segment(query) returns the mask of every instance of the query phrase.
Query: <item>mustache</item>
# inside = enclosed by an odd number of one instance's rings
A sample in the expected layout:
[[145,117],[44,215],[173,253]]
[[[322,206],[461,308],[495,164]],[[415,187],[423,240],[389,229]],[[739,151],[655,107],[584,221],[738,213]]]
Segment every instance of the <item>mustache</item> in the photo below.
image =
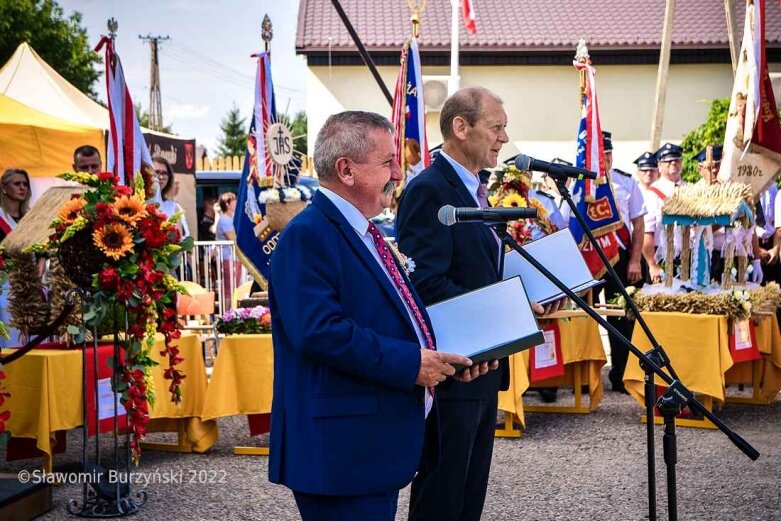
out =
[[396,187],[396,182],[392,180],[390,180],[384,185],[383,190],[383,194],[386,195],[391,195],[394,191]]

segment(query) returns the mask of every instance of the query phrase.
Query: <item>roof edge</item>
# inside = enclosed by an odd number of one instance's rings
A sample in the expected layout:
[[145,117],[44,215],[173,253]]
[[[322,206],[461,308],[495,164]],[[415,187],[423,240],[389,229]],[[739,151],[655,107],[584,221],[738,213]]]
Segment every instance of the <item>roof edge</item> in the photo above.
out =
[[297,50],[304,47],[304,34],[306,26],[305,20],[306,18],[306,13],[308,5],[308,0],[300,0],[298,12],[297,16],[296,39],[295,46]]

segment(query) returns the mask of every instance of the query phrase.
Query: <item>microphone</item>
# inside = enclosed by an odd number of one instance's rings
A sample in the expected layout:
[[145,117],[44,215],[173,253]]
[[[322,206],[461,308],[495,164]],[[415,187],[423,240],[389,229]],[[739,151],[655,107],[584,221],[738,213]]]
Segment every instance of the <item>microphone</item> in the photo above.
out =
[[483,223],[487,225],[492,225],[504,223],[508,221],[533,218],[537,218],[537,210],[533,208],[505,207],[499,208],[476,208],[470,207],[460,208],[456,208],[450,205],[446,205],[441,207],[438,213],[438,219],[443,225],[450,226],[457,223]]
[[515,157],[514,165],[521,171],[535,171],[547,173],[550,176],[560,180],[565,178],[584,179],[597,179],[597,174],[591,171],[585,169],[563,164],[555,164],[535,159],[525,155],[521,154]]

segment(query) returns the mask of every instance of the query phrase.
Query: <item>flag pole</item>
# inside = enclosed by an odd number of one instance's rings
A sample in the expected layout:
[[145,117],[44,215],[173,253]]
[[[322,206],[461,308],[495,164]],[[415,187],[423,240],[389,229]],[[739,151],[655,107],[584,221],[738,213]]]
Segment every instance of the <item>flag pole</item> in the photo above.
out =
[[361,57],[371,73],[389,104],[393,106],[393,98],[378,71],[376,65],[363,44],[341,5],[339,0],[331,0],[334,7],[356,46]]
[[737,27],[734,4],[733,0],[724,0],[725,6],[726,21],[727,25],[733,75],[734,76],[736,72],[739,54],[738,42],[736,37],[737,31]]
[[270,43],[273,38],[273,26],[269,16],[265,14],[261,24],[261,37],[264,42],[264,50],[269,53],[270,50]]
[[654,105],[653,110],[650,150],[654,150],[658,149],[661,138],[661,134],[666,96],[666,87],[669,67],[675,5],[675,0],[666,0],[666,5],[661,47],[660,54]]
[[454,94],[459,88],[460,83],[459,68],[459,0],[451,0],[451,57],[450,76],[448,82],[448,96]]

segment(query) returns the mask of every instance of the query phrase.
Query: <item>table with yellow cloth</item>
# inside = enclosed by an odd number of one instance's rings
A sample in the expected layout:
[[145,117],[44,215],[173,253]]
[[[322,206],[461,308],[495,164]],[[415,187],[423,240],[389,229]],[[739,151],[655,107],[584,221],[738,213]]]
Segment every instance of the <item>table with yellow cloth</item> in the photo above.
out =
[[[722,315],[690,314],[683,313],[645,312],[643,316],[657,340],[669,356],[672,365],[683,383],[689,390],[721,403],[725,402],[725,376],[734,365],[729,350],[728,319]],[[781,389],[781,339],[776,318],[772,316],[759,322],[755,329],[759,349],[765,358],[762,395],[772,399]],[[643,372],[636,357],[630,356],[623,381],[628,391],[640,404],[644,404]],[[640,327],[635,327],[632,342],[642,351],[650,350],[652,346]],[[667,385],[657,378],[657,385]]]
[[206,399],[208,384],[205,364],[203,359],[200,335],[184,333],[178,342],[180,353],[184,360],[179,367],[186,377],[181,383],[182,401],[178,404],[171,402],[169,389],[170,381],[164,378],[164,372],[168,365],[167,357],[161,356],[160,352],[164,349],[163,337],[159,334],[151,357],[160,364],[151,369],[155,390],[156,400],[154,406],[150,407],[150,422],[147,426],[147,432],[179,432],[179,444],[175,446],[151,443],[145,443],[145,449],[177,450],[183,452],[204,452],[213,446],[218,438],[218,430],[216,422],[202,420],[201,415]]
[[[558,319],[563,362],[565,366],[565,376],[548,379],[541,382],[547,387],[572,386],[574,379],[574,371],[579,369],[582,383],[588,384],[590,396],[589,410],[594,410],[602,400],[604,392],[600,374],[602,366],[607,362],[597,324],[590,317],[576,317],[569,319]],[[510,389],[499,393],[499,409],[517,416],[521,426],[525,426],[524,409],[522,395],[530,387],[529,374],[529,351],[525,350],[510,357]]]
[[270,334],[230,335],[221,340],[201,416],[204,421],[227,416],[271,413],[274,371],[272,338]]
[[[11,395],[5,403],[3,409],[12,412],[6,427],[15,437],[36,439],[36,445],[44,454],[44,467],[50,470],[52,466],[52,438],[56,431],[71,429],[82,425],[82,355],[80,350],[42,349],[32,351],[4,368],[6,375],[5,386]],[[179,407],[166,402],[168,380],[162,380],[162,368],[157,368],[153,373],[158,402],[150,412],[151,418],[185,418],[198,415],[198,408],[203,402],[206,391],[205,370],[198,337],[194,335],[184,335],[179,343],[184,360],[180,367],[187,376],[182,385],[182,403]],[[216,424],[193,427],[193,432],[200,432],[193,444],[204,451],[217,437]],[[162,338],[156,343],[153,356],[160,361],[159,351],[164,347]]]

